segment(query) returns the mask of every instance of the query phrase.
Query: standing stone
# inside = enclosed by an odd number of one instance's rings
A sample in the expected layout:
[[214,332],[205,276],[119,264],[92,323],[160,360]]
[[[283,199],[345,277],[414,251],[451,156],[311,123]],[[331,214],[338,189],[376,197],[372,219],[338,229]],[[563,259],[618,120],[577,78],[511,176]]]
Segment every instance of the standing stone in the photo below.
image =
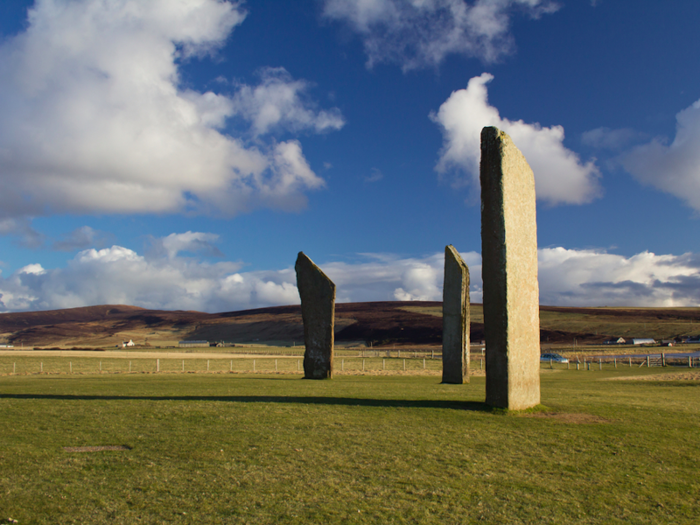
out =
[[299,252],[295,267],[297,278],[297,286],[300,294],[304,329],[305,352],[304,357],[304,378],[309,379],[321,379],[332,378],[334,339],[335,284],[303,252]]
[[518,411],[540,404],[539,360],[540,356],[539,331],[539,303],[536,224],[536,200],[534,175],[526,160],[507,134],[494,127],[485,127],[481,134],[481,158],[480,173],[481,189],[483,302],[486,346],[486,404]]
[[459,254],[451,244],[445,247],[444,283],[443,288],[443,356],[442,363],[443,367],[442,382],[447,383],[461,384],[469,381],[469,338],[470,316],[469,289],[470,281],[468,268]]

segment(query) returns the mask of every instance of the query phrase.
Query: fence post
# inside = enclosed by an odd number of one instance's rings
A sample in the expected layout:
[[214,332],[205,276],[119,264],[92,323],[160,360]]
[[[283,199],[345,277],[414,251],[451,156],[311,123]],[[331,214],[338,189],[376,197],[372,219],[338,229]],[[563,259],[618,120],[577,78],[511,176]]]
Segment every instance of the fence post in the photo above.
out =
[[688,359],[688,364],[689,368],[692,368],[692,357],[689,356]]
[[275,359],[275,370],[277,373],[278,369],[278,361],[279,360]]
[[648,369],[650,366],[650,357],[648,354],[646,357],[646,363]]
[[614,368],[617,368],[616,360],[616,356],[614,359]]
[[406,368],[406,361],[407,360],[403,359],[403,369],[405,372]]
[[662,363],[662,367],[666,367],[666,362],[665,353],[663,352],[661,353]]
[[159,372],[160,370],[160,361],[161,360],[157,359],[157,368],[156,372]]
[[207,360],[207,371],[211,370],[210,369],[210,362],[211,361]]
[[602,370],[602,360],[603,359],[599,358],[599,370]]
[[365,360],[363,357],[362,362],[362,370],[364,373],[365,369]]
[[344,371],[344,359],[341,359],[341,371]]
[[553,360],[551,357],[549,361],[550,361],[549,365],[550,363],[550,369],[554,368],[553,367]]
[[423,362],[423,368],[425,371],[426,367],[426,361],[424,357]]
[[185,361],[183,358],[182,363],[182,371],[184,374],[185,370]]
[[300,371],[300,361],[298,358],[297,363],[297,371]]
[[40,362],[40,373],[43,373],[43,362]]
[[13,374],[17,373],[16,372],[16,363],[17,362],[13,363]]
[[232,360],[230,360],[230,372],[232,372]]
[[132,364],[130,360],[129,362],[129,372],[131,372],[131,364]]
[[629,366],[631,369],[632,365],[631,357],[627,358],[629,359]]
[[431,349],[431,359],[434,359],[434,349]]
[[254,358],[253,363],[253,370],[255,373],[256,369],[256,361]]
[[382,370],[385,370],[385,360],[383,357],[382,362]]
[[578,359],[576,365],[576,370],[579,370],[580,361],[579,363]]

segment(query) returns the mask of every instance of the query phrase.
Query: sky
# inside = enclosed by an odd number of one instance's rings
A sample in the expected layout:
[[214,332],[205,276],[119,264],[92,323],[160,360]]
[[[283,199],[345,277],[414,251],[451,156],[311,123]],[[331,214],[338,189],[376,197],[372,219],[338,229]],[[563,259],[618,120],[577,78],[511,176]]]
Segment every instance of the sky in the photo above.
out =
[[102,304],[130,304],[148,308],[218,312],[299,303],[293,264],[302,250],[337,283],[337,301],[441,300],[445,245],[454,245],[470,268],[472,302],[481,302],[479,135],[485,125],[507,131],[536,174],[540,304],[568,306],[700,306],[700,56],[700,1],[614,0],[6,0],[0,3],[0,312],[55,309]]

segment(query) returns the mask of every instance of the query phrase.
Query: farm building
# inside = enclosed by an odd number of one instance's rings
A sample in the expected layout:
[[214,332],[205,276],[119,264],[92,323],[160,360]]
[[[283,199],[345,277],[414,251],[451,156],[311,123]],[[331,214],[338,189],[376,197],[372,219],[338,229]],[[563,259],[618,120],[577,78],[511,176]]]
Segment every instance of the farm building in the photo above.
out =
[[655,344],[656,342],[654,339],[650,338],[634,338],[628,340],[628,344],[638,345],[651,344]]
[[604,340],[604,344],[608,345],[613,344],[626,344],[627,342],[624,338],[620,337],[616,338],[612,338],[605,341]]
[[135,345],[135,344],[131,338],[128,342],[124,341],[122,343],[122,347],[134,347]]
[[209,341],[205,340],[187,340],[183,341],[179,341],[178,345],[179,345],[180,348],[191,347],[208,347],[210,346]]
[[604,340],[604,344],[609,345],[614,344],[619,345],[623,345],[625,344],[630,345],[634,345],[655,344],[656,342],[653,338],[630,338],[626,339],[622,337],[617,338],[612,338],[605,341]]

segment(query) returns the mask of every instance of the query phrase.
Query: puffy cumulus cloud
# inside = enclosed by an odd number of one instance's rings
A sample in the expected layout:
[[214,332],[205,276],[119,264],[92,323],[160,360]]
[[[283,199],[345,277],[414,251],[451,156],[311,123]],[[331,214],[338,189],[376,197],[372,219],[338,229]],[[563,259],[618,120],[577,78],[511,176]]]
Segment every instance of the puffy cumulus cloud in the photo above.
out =
[[638,146],[620,157],[624,168],[640,182],[676,196],[696,210],[700,211],[700,99],[676,115],[676,136],[669,145],[662,139],[654,139],[646,144]]
[[[229,262],[207,263],[192,257],[182,257],[178,253],[206,250],[216,239],[215,235],[197,232],[188,232],[184,234],[174,234],[154,241],[161,249],[142,255],[124,247],[116,246],[99,250],[90,249],[80,252],[63,268],[45,269],[39,264],[28,265],[6,278],[0,277],[0,309],[5,311],[53,309],[102,304],[128,304],[157,309],[179,309],[218,312],[299,303],[294,268],[264,271],[241,271],[241,265]],[[389,255],[364,254],[354,263],[332,262],[322,265],[323,269],[338,285],[338,302],[390,300],[441,300],[441,286],[443,267],[443,254],[438,254],[422,258],[401,258]],[[478,254],[470,253],[464,257],[472,266],[472,282],[476,300],[480,300]]]
[[[242,95],[260,90],[239,85],[241,97],[229,97],[209,91],[204,93],[180,87],[179,62],[216,51],[247,15],[239,2],[216,0],[39,0],[29,13],[26,30],[0,44],[0,194],[0,209],[5,216],[27,216],[58,212],[91,213],[162,213],[183,212],[233,214],[259,207],[298,209],[306,204],[305,191],[323,186],[323,181],[313,173],[303,157],[299,143],[256,140],[252,146],[242,138],[223,133],[227,120],[238,113],[252,117],[255,133],[285,125],[289,128],[335,129],[342,120],[338,111],[318,111],[299,97],[308,84],[278,73],[263,81],[259,98]],[[276,107],[279,112],[278,120],[258,116]],[[291,98],[285,101],[274,93],[287,93]]]
[[480,135],[484,126],[495,126],[509,134],[515,144],[525,156],[535,175],[537,198],[549,204],[583,204],[591,201],[600,195],[599,179],[600,173],[593,161],[581,163],[578,155],[563,145],[564,131],[563,126],[543,127],[539,123],[527,124],[521,120],[513,121],[500,117],[498,109],[488,104],[486,85],[495,77],[487,73],[470,80],[466,89],[455,91],[440,107],[437,113],[431,114],[431,119],[443,129],[443,146],[437,168],[441,174],[452,168],[465,171],[471,178],[474,184],[479,185]]
[[241,265],[228,262],[212,264],[184,257],[146,257],[124,247],[114,246],[100,250],[90,249],[78,253],[64,268],[44,269],[39,265],[29,265],[7,278],[0,279],[0,291],[3,310],[33,310],[65,308],[101,304],[128,304],[157,309],[179,309],[209,311],[235,310],[275,304],[291,304],[299,301],[293,281],[293,271],[237,273]]
[[339,109],[323,110],[316,111],[313,102],[305,99],[305,94],[311,86],[309,82],[302,80],[294,80],[284,68],[264,68],[261,72],[261,83],[256,86],[241,85],[232,100],[233,111],[238,115],[250,121],[254,135],[261,135],[279,129],[298,131],[309,129],[319,132],[341,129],[345,123]]
[[[361,254],[363,260],[354,263],[334,262],[322,265],[322,270],[337,284],[337,297],[339,302],[378,301],[396,300],[405,301],[419,300],[438,301],[442,300],[442,284],[444,269],[444,253],[439,253],[421,258],[403,258],[388,254]],[[472,271],[472,292],[480,301],[480,256],[473,252],[461,254]]]
[[570,306],[700,306],[700,257],[692,254],[676,255],[656,255],[648,251],[629,257],[591,250],[571,250],[559,247],[539,250],[540,304]]
[[[300,303],[293,268],[262,271],[241,271],[241,264],[223,261],[212,264],[193,257],[180,257],[180,251],[195,251],[217,239],[210,234],[190,232],[160,239],[171,251],[141,255],[127,248],[116,246],[99,250],[90,249],[80,252],[62,268],[46,269],[39,264],[29,264],[8,277],[0,277],[0,311],[53,309],[103,304],[128,304],[157,309],[179,309],[218,312]],[[627,257],[591,250],[571,250],[563,248],[546,248],[539,251],[540,304],[570,306],[700,306],[700,256],[692,254],[676,255],[657,255],[646,252]],[[443,252],[416,258],[405,258],[388,254],[361,254],[352,262],[321,262],[322,269],[337,284],[337,302],[441,300],[444,259]],[[470,295],[473,302],[482,302],[481,258],[477,252],[463,252],[462,256],[470,269]]]
[[492,62],[513,51],[513,39],[509,31],[511,18],[514,12],[523,12],[534,18],[558,10],[557,4],[550,0],[476,0],[470,4],[463,0],[324,0],[323,14],[327,19],[345,22],[362,37],[369,67],[384,62],[396,62],[401,64],[404,71],[427,66],[437,66],[450,54],[459,54]]

